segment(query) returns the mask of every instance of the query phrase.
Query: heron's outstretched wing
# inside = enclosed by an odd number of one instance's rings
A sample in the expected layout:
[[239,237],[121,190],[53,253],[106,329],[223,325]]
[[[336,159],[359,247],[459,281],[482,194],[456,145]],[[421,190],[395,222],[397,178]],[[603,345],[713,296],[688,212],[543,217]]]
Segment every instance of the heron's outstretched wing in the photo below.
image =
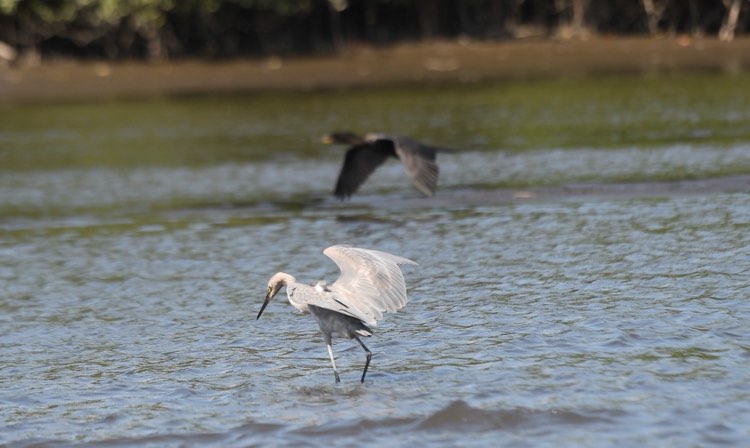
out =
[[393,141],[396,153],[403,163],[407,173],[415,187],[427,196],[432,196],[437,188],[437,184],[439,171],[437,164],[435,163],[437,148],[420,144],[420,143],[410,139],[401,137],[394,137]]
[[[335,245],[326,249],[322,252],[329,257],[339,266],[341,273],[339,277],[329,288],[337,297],[337,306],[342,305],[347,308],[349,314],[363,321],[366,325],[376,326],[376,321],[383,318],[383,312],[393,312],[403,307],[407,302],[406,286],[399,264],[418,264],[411,260],[380,251],[364,249],[343,245]],[[333,309],[330,305],[325,308]]]
[[389,155],[395,155],[392,149],[384,142],[375,142],[356,145],[348,149],[338,178],[334,193],[336,197],[343,199],[351,196],[370,175],[376,168],[383,164]]
[[312,285],[298,284],[294,284],[290,298],[290,302],[300,311],[310,311],[306,308],[311,305],[330,310],[359,319],[358,315],[352,310],[344,302],[339,300],[337,295],[322,282]]

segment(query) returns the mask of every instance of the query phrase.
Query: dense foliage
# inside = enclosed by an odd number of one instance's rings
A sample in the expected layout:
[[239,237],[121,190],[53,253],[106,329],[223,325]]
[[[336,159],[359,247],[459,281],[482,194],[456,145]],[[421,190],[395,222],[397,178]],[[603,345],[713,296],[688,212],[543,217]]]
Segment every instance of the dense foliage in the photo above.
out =
[[743,8],[743,0],[0,0],[0,41],[21,53],[107,58],[203,56],[220,57],[244,55],[303,53],[334,51],[353,43],[385,44],[406,40],[468,36],[473,38],[568,37],[590,33],[640,34],[670,33],[717,34],[724,39],[731,39],[736,31],[746,31],[750,25],[750,7]]

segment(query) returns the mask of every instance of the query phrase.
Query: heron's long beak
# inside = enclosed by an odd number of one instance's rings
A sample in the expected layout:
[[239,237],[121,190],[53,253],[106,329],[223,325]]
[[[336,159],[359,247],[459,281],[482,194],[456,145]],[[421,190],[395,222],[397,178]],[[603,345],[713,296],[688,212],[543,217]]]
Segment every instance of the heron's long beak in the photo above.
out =
[[333,139],[331,135],[325,135],[321,137],[321,142],[325,144],[331,144],[333,143]]
[[257,321],[273,297],[270,289],[267,295],[266,295],[262,306],[256,318]]

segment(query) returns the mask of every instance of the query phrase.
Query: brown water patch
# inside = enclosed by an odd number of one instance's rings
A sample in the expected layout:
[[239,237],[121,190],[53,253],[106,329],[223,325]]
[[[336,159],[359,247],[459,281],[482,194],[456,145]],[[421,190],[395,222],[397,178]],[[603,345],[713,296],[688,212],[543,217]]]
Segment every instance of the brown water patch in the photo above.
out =
[[606,73],[645,73],[687,70],[736,72],[750,68],[750,38],[740,38],[728,43],[711,38],[599,38],[584,40],[557,41],[541,40],[488,42],[484,41],[441,41],[405,44],[385,48],[355,47],[338,56],[250,59],[213,62],[194,60],[153,63],[131,62],[92,62],[54,61],[26,67],[0,67],[0,100],[27,101],[102,99],[205,93],[272,90],[302,90],[432,82],[476,82],[489,80],[546,76],[575,76]]

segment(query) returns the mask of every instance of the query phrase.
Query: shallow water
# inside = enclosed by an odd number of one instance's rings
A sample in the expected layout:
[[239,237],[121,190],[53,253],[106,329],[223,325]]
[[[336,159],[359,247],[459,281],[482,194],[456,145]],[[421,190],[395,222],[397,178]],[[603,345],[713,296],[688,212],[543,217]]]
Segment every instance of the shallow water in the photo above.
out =
[[[750,148],[745,142],[719,140],[651,145],[544,147],[509,153],[492,144],[441,157],[441,185],[437,196],[426,200],[411,188],[395,162],[376,173],[351,202],[340,203],[329,196],[341,152],[297,152],[277,147],[269,154],[249,154],[250,161],[234,160],[234,144],[217,147],[219,160],[121,162],[84,149],[85,161],[54,162],[44,150],[39,165],[0,171],[0,443],[16,446],[148,445],[167,446],[334,445],[552,446],[711,445],[742,446],[750,437],[750,286],[750,206]],[[334,341],[342,383],[335,386],[325,347],[311,316],[297,314],[281,294],[256,322],[268,278],[281,269],[303,281],[334,280],[337,269],[320,251],[335,242],[395,252],[421,264],[404,268],[411,301],[401,312],[386,316],[366,343],[375,354],[365,384],[358,383],[365,356],[351,341]],[[682,188],[674,180],[700,179],[719,174],[740,175],[732,187]],[[2,134],[17,147],[2,154],[6,161],[30,157],[18,136],[37,142],[39,135],[15,131]],[[297,133],[312,134],[330,123],[313,119]],[[274,126],[265,126],[264,138],[272,140]],[[86,133],[68,123],[68,133]],[[351,101],[344,93],[331,101]]]

